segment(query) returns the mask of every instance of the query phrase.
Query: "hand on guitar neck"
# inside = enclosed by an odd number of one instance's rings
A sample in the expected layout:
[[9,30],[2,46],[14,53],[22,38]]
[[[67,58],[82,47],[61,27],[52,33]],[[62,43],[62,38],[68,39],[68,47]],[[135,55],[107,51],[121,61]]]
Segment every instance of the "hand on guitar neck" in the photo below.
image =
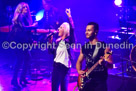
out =
[[[110,63],[108,64],[112,63],[111,64],[113,63],[108,60],[112,58],[111,57],[110,55],[112,54],[112,51],[109,52],[105,51],[105,55],[100,57],[100,60],[98,62],[99,65],[103,65],[108,66],[105,64]],[[87,76],[86,75],[86,73],[87,69],[85,70],[79,70],[78,73],[80,75],[83,77]],[[96,62],[96,64],[97,64],[97,63]]]
[[109,51],[108,49],[108,52],[106,48],[104,56],[99,58],[101,59],[97,61],[92,67],[88,69],[88,68],[83,71],[82,70],[78,70],[78,74],[79,74],[78,78],[78,82],[77,82],[79,90],[80,91],[82,91],[86,83],[90,80],[92,79],[89,77],[89,74],[99,65],[103,65],[107,67],[108,68],[110,68],[112,64],[112,60],[111,57],[112,51]]
[[109,51],[105,50],[105,52],[104,56],[101,56],[99,62],[98,60],[99,65],[103,65],[107,67],[108,68],[113,68],[112,62],[113,64],[111,56],[112,55],[112,51]]

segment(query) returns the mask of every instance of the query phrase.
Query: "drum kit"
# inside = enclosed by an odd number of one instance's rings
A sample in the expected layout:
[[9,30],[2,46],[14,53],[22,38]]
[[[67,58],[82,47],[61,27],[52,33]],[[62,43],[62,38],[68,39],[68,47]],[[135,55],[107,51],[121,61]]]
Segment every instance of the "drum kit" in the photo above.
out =
[[130,55],[130,59],[132,66],[132,67],[136,73],[136,44],[132,49]]
[[[136,29],[135,31],[136,28],[135,27],[133,28],[128,28],[126,27],[125,29],[121,31],[119,29],[118,33],[125,34],[128,36],[130,34],[132,34],[128,37],[127,38],[125,41],[125,43],[129,43],[129,41],[133,36],[133,39],[131,40],[135,41],[135,43],[133,43],[133,46],[131,50],[129,50],[130,52],[128,57],[130,58],[128,59],[129,58],[125,59],[124,57],[121,57],[121,59],[126,61],[126,66],[125,70],[127,71],[125,71],[127,74],[132,76],[133,74],[133,76],[136,75]],[[127,23],[131,24],[136,25],[136,21],[128,21]],[[114,39],[116,39],[115,37]]]
[[[136,74],[136,32],[134,33],[135,28],[133,28],[133,31],[131,32],[133,32],[131,36],[126,40],[127,41],[132,38],[132,36],[135,36],[134,42],[135,40],[134,46],[131,50],[130,53],[128,62],[129,61],[131,63],[127,68],[128,70],[130,68],[130,71],[128,71],[129,74],[132,73],[131,76],[133,73]],[[136,21],[128,21],[128,23],[135,25],[136,25]],[[127,34],[128,34],[128,33],[127,32]],[[129,68],[128,68],[128,67],[129,67]]]
[[[133,72],[136,76],[136,7],[135,3],[134,5],[125,4],[127,5],[122,5],[124,6],[120,7],[120,12],[118,12],[119,16],[117,17],[119,17],[119,21],[120,27],[121,27],[119,31],[116,32],[118,33],[125,34],[125,36],[126,36],[124,40],[123,39],[124,36],[120,38],[122,42],[123,40],[126,44],[131,43],[133,44],[133,47],[132,48],[128,50],[126,49],[124,53],[129,53],[124,57],[122,55],[121,60],[122,58],[122,64],[123,62],[125,63],[126,61],[126,66],[125,70],[126,68],[126,73],[130,74],[132,73],[133,75]],[[127,55],[127,58],[124,58],[126,57]],[[125,62],[123,61],[124,59],[125,61]],[[117,39],[116,37],[115,39]],[[122,68],[123,70],[123,67]]]

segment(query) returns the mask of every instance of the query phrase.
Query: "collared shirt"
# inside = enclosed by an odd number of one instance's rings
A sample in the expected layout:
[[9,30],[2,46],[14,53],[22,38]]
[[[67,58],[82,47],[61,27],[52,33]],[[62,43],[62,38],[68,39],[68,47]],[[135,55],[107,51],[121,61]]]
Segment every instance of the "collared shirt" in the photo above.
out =
[[68,68],[72,67],[71,66],[71,62],[69,58],[69,56],[66,45],[64,40],[61,40],[59,43],[58,47],[56,51],[56,56],[54,60],[54,61],[58,63],[62,63],[64,65]]

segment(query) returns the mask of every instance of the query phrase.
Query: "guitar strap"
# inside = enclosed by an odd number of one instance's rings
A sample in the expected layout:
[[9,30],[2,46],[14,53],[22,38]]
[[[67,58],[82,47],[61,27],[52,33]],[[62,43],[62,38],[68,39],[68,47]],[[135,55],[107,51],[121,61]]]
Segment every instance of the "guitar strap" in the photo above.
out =
[[[97,54],[98,54],[100,47],[98,47],[98,45],[97,46],[98,42],[96,43],[96,46],[92,58],[94,61],[97,56]],[[99,42],[99,43],[101,43]]]

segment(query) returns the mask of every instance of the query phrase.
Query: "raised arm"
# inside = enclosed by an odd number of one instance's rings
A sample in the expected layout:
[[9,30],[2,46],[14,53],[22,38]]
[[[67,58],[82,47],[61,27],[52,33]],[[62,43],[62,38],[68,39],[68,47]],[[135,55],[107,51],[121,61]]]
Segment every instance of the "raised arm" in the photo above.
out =
[[70,24],[70,25],[74,32],[74,24],[71,14],[70,7],[69,9],[65,9],[67,10],[65,11],[68,17]]
[[65,11],[68,17],[68,18],[70,25],[70,38],[69,38],[71,43],[75,43],[75,38],[74,29],[75,29],[73,20],[71,14],[70,7],[69,9],[65,9],[67,10]]

